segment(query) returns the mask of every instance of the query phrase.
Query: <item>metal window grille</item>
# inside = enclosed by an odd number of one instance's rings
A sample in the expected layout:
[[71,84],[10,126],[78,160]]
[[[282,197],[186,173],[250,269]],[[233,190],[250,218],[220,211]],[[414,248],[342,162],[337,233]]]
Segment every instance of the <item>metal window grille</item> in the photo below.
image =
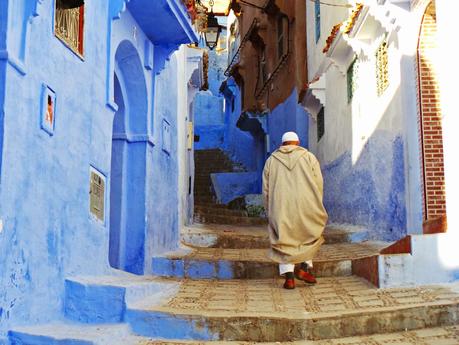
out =
[[377,50],[376,55],[376,78],[377,96],[381,96],[389,86],[389,79],[388,56],[388,45],[386,41],[383,41]]
[[279,16],[277,22],[277,53],[278,61],[285,53],[285,45],[286,33],[287,29],[285,26],[287,25],[285,25],[288,20],[287,18],[283,16]]
[[324,107],[322,107],[317,116],[317,141],[321,141],[320,140],[323,136],[325,132],[325,130]]
[[349,67],[347,71],[347,90],[348,102],[349,104],[352,100],[354,96],[356,90],[358,86],[358,72],[359,66],[358,61],[356,58],[351,65]]
[[60,39],[71,49],[75,52],[81,55],[83,54],[83,35],[84,13],[84,6],[68,9],[60,8],[56,8],[55,17],[55,35]]
[[321,21],[320,4],[320,0],[315,0],[315,36],[316,44],[319,40],[321,35]]

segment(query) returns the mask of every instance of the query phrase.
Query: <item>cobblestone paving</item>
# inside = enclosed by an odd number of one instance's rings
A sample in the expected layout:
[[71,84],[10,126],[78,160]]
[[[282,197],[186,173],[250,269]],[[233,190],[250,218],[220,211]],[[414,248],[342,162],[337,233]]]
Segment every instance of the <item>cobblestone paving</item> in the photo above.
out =
[[166,301],[160,306],[152,306],[152,310],[171,311],[179,313],[204,313],[214,315],[237,316],[244,315],[284,317],[289,318],[304,318],[339,315],[361,311],[375,311],[429,305],[459,303],[459,295],[444,287],[432,287],[389,289],[376,289],[363,280],[354,276],[349,277],[321,278],[316,286],[299,285],[297,289],[288,291],[281,288],[283,281],[279,279],[250,281],[246,280],[222,281],[215,280],[207,281],[185,280],[175,296]]
[[[306,341],[287,343],[260,343],[238,342],[211,342],[205,343],[193,342],[192,345],[202,345],[206,344],[211,345],[247,345],[251,344],[266,345],[282,344],[295,345],[455,345],[459,344],[459,326],[452,327],[436,328],[412,331],[360,337],[356,337],[319,341]],[[148,341],[138,345],[165,345],[192,344],[184,342],[172,342]]]
[[[347,260],[370,256],[378,253],[386,244],[375,242],[362,242],[364,243],[342,244],[337,244],[323,245],[314,261],[334,261]],[[233,261],[245,261],[268,262],[272,262],[267,256],[267,249],[233,249],[211,248],[198,248],[186,256],[188,259],[192,259],[214,261],[224,260]]]

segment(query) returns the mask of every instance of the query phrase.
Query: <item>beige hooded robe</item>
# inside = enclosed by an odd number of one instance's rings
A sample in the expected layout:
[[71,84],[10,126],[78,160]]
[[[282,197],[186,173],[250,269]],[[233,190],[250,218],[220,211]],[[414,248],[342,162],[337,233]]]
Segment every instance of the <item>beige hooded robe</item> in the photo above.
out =
[[272,154],[265,164],[263,175],[263,191],[265,207],[267,211],[269,220],[269,229],[271,245],[270,258],[279,263],[298,263],[308,260],[312,260],[324,241],[322,234],[328,218],[327,213],[323,205],[323,181],[319,163],[315,156],[307,150],[299,146],[294,145],[282,146]]

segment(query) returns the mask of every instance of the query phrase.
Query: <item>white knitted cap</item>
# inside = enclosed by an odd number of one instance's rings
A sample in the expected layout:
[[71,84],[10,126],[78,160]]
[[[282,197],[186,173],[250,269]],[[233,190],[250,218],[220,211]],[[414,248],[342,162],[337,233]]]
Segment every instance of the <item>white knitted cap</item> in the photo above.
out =
[[299,139],[298,135],[294,132],[286,132],[282,137],[282,143],[289,141],[299,141]]

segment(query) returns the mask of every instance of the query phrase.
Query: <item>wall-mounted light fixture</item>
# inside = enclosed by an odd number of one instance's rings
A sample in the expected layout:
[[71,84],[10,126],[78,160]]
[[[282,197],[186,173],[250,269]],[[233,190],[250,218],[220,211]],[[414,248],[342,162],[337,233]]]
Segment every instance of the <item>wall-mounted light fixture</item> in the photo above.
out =
[[220,34],[223,28],[223,27],[219,25],[217,18],[213,12],[214,0],[209,0],[209,4],[211,7],[211,12],[208,14],[207,19],[207,27],[205,32],[204,33],[206,44],[207,47],[211,50],[213,50],[217,45],[219,40]]

